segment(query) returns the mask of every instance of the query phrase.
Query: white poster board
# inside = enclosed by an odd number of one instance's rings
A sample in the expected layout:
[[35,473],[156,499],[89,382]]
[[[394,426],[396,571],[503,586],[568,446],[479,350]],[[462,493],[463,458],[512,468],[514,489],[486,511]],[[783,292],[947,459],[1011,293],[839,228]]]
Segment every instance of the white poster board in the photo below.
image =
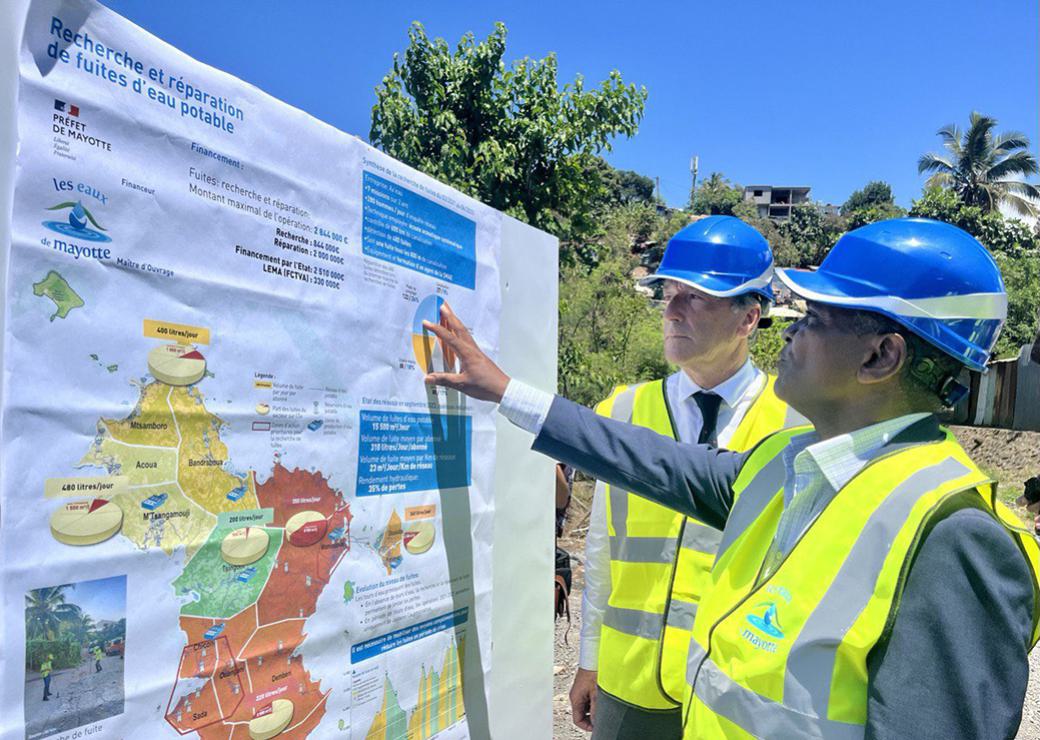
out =
[[0,629],[0,738],[86,737],[547,737],[551,733],[552,467],[488,406],[422,386],[422,373],[453,361],[420,325],[447,299],[489,352],[517,377],[547,389],[555,386],[556,240],[477,203],[234,78],[201,65],[93,2],[32,2],[23,46],[24,1],[3,7],[0,42],[0,232],[4,271],[0,581],[5,599]]

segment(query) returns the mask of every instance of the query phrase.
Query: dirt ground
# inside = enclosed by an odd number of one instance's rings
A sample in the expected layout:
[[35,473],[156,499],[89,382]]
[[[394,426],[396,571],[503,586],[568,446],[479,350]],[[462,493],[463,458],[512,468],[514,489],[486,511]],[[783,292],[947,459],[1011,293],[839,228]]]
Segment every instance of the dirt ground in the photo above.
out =
[[[582,740],[589,735],[574,726],[571,720],[568,693],[577,667],[581,617],[581,594],[584,583],[583,552],[592,487],[589,482],[578,482],[575,486],[574,497],[564,534],[558,543],[571,554],[574,581],[570,600],[571,622],[561,619],[557,621],[554,657],[554,738],[562,740]],[[1010,502],[1022,492],[1024,480],[1040,473],[1040,433],[1021,432],[954,427],[953,431],[966,449],[984,470],[999,481],[1001,497]],[[1040,648],[1030,655],[1031,676],[1023,709],[1022,722],[1016,740],[1040,740]]]

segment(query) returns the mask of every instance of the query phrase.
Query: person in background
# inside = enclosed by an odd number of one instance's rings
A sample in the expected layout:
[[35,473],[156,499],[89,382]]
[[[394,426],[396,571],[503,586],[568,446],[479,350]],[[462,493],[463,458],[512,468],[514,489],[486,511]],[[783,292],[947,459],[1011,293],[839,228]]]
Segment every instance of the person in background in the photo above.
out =
[[[722,532],[622,489],[600,483],[596,485],[587,537],[579,666],[570,693],[574,723],[598,740],[682,737],[681,709],[687,651],[695,612]],[[596,408],[600,414],[649,428],[673,439],[745,450],[772,432],[804,421],[772,392],[775,379],[753,365],[748,342],[758,327],[767,325],[774,260],[768,243],[754,228],[731,216],[710,216],[686,226],[670,239],[659,269],[642,284],[663,283],[663,333],[665,358],[680,369],[663,380],[620,387]]]
[[51,681],[51,675],[53,668],[53,654],[48,654],[46,659],[41,663],[40,672],[44,682],[43,701],[49,701],[51,693],[50,689]]
[[102,666],[101,662],[103,657],[103,653],[102,649],[100,645],[95,645],[93,649],[93,656],[95,660],[95,672],[99,672],[102,670]]

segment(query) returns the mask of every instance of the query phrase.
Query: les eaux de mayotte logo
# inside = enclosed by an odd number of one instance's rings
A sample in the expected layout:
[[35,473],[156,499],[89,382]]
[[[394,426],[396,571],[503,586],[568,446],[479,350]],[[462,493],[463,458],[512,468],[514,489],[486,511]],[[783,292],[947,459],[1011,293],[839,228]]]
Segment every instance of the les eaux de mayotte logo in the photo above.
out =
[[112,239],[102,232],[106,230],[80,201],[67,201],[47,208],[47,210],[54,211],[69,209],[67,221],[45,221],[41,224],[51,230],[66,236],[94,242],[108,242]]

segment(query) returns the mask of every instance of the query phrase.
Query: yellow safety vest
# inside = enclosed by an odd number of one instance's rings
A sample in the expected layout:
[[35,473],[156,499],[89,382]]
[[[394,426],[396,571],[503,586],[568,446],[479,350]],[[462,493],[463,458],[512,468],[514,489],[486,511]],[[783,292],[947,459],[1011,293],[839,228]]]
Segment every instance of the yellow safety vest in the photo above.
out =
[[[966,505],[981,509],[1002,523],[1019,545],[1033,572],[1035,594],[1040,563],[1040,548],[1011,511],[997,501],[994,482],[981,472],[947,430],[942,441],[890,446],[840,490],[771,574],[758,580],[783,509],[784,466],[781,453],[793,436],[809,428],[783,431],[764,440],[749,457],[733,486],[736,497],[695,623],[688,664],[684,738],[816,738],[854,740],[863,737],[867,715],[867,656],[892,624],[911,558],[927,525]],[[1033,643],[1039,637],[1034,614]]]
[[[685,684],[685,667],[694,615],[722,532],[641,497],[606,486],[611,588],[600,636],[598,684],[605,691],[626,702],[647,709],[673,709],[681,705]],[[596,408],[598,413],[651,429],[665,436],[676,438],[663,380],[658,381],[619,388]],[[769,375],[762,391],[748,409],[727,447],[738,451],[748,449],[764,437],[790,424],[789,418],[799,418],[772,392],[775,378]]]
[[41,677],[45,677],[49,676],[52,670],[52,661],[50,660],[42,662],[40,671],[41,673]]

